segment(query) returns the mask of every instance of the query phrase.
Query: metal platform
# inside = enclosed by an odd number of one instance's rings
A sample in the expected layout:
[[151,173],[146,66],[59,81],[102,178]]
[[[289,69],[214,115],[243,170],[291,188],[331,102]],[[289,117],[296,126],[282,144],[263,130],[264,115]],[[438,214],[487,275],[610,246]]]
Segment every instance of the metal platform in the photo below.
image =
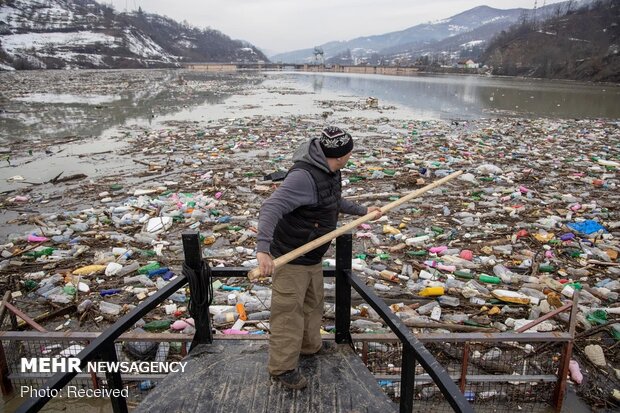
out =
[[376,380],[350,346],[342,343],[333,353],[319,356],[300,358],[300,369],[309,381],[308,388],[301,390],[290,390],[270,378],[267,370],[268,346],[264,341],[235,340],[197,346],[186,359],[188,363],[184,373],[169,374],[142,402],[134,411],[147,413],[162,412],[235,412],[239,413],[262,412],[270,413],[287,412],[350,412],[376,412],[385,413],[398,411],[398,406],[383,393]]

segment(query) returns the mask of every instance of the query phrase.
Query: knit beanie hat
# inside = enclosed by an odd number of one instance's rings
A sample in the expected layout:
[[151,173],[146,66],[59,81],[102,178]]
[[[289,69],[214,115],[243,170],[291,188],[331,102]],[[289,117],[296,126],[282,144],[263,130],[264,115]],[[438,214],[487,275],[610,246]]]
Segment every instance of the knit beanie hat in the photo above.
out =
[[338,127],[332,126],[322,129],[320,140],[320,144],[324,154],[328,158],[339,158],[351,152],[353,148],[353,140],[350,134]]

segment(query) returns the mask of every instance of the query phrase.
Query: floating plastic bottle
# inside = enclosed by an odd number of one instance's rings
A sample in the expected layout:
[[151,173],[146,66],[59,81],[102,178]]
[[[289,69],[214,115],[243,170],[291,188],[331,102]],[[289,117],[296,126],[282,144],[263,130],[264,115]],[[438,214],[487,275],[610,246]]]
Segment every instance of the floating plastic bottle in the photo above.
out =
[[101,289],[100,294],[103,298],[105,296],[114,295],[119,293],[123,291],[120,289],[105,289],[107,290],[102,290]]
[[169,328],[172,322],[169,320],[155,320],[145,324],[142,328],[147,331],[156,331],[160,330],[167,329]]
[[87,299],[83,301],[77,306],[77,309],[78,313],[82,313],[92,307],[93,303],[90,299]]
[[430,236],[426,235],[415,237],[414,237],[406,239],[404,243],[408,246],[411,246],[425,243],[426,241],[430,240]]
[[480,274],[478,278],[480,282],[488,284],[500,284],[502,280],[498,277],[492,276],[485,274]]
[[[146,272],[146,275],[150,278],[152,278],[158,275],[162,275],[166,274],[169,270],[169,268],[165,267],[160,267],[152,269],[151,269]],[[141,273],[140,271],[141,269],[137,272]]]
[[222,324],[233,323],[239,318],[239,314],[237,312],[229,311],[230,312],[226,312],[215,314],[213,317],[214,323],[218,324]]
[[137,261],[133,261],[133,262],[129,264],[122,267],[115,275],[119,277],[127,275],[138,270],[140,266],[138,262]]
[[157,262],[152,262],[148,264],[139,268],[138,271],[139,274],[147,274],[151,271],[156,270],[160,268],[160,264]]
[[398,283],[400,280],[397,274],[394,272],[388,270],[384,270],[380,272],[380,277],[385,280],[393,282]]
[[444,294],[445,293],[444,288],[445,287],[427,287],[425,288],[419,292],[419,295],[424,297],[429,296],[440,296]]
[[374,287],[375,290],[380,291],[389,291],[391,288],[389,286],[379,283],[375,283],[373,287]]
[[443,295],[437,298],[437,300],[440,305],[447,306],[456,307],[460,306],[460,302],[459,298],[445,295]]
[[254,313],[248,314],[248,320],[267,320],[270,318],[271,312],[269,311],[260,311]]
[[446,265],[435,261],[429,260],[428,261],[424,261],[424,264],[428,266],[428,267],[435,268],[439,270],[450,272],[452,272],[456,271],[456,267],[453,265]]
[[351,323],[351,327],[363,330],[378,330],[383,328],[383,327],[382,323],[378,322],[374,322],[369,320],[361,319],[356,319],[358,320],[353,320]]
[[122,307],[121,306],[116,304],[103,301],[99,302],[99,309],[102,313],[112,315],[119,315]]

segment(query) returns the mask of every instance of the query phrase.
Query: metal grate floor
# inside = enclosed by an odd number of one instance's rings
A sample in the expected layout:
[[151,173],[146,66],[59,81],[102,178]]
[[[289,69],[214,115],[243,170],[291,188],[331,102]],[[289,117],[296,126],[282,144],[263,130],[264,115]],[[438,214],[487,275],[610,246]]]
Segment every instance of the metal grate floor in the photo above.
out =
[[280,383],[271,380],[266,369],[269,346],[263,341],[231,340],[210,345],[197,347],[187,359],[188,363],[184,373],[171,373],[151,391],[134,411],[147,413],[162,412],[215,412],[228,413],[262,412],[266,413],[293,412],[331,413],[336,412],[363,413],[377,412],[385,413],[398,411],[398,406],[385,395],[361,360],[348,345],[339,345],[335,353],[300,359],[301,372],[307,377],[309,384],[305,390],[292,390],[284,388]]

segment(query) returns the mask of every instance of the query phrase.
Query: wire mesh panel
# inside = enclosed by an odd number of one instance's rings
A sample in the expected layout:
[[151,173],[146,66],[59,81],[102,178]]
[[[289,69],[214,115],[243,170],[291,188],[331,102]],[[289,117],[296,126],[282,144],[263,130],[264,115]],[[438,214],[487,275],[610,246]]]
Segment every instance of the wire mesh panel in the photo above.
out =
[[[424,343],[426,348],[445,369],[477,412],[520,411],[544,412],[549,410],[556,386],[559,363],[564,346],[561,342],[546,344],[544,352],[537,354],[533,345],[526,343],[487,341],[472,342],[456,340],[452,341],[430,342]],[[369,338],[354,342],[356,350],[385,392],[395,401],[399,401],[402,366],[402,344],[396,340],[376,341]],[[452,412],[453,410],[429,374],[419,363],[405,368],[415,368],[414,411]]]

